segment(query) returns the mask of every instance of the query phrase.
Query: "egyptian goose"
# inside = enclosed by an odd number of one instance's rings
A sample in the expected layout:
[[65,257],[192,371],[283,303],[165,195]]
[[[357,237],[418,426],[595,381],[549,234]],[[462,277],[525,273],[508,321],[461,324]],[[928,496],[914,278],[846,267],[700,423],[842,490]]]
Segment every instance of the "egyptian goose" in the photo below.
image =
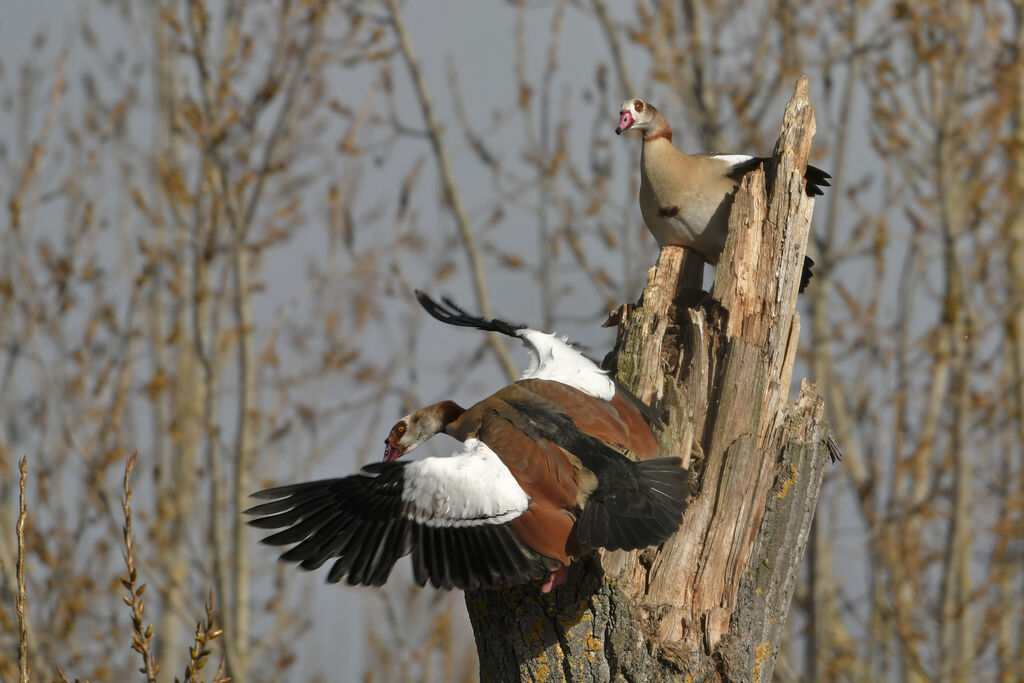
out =
[[[616,135],[631,130],[642,132],[640,207],[646,224],[660,246],[676,245],[695,249],[709,264],[716,265],[725,244],[732,198],[743,176],[759,167],[768,159],[746,155],[703,154],[691,155],[680,152],[672,144],[672,129],[662,113],[645,101],[636,98],[622,102]],[[808,164],[805,174],[807,196],[823,195],[822,187],[829,186],[829,173]],[[811,277],[812,259],[805,258],[799,291],[803,292]]]
[[[298,544],[280,556],[311,570],[336,557],[326,580],[371,585],[383,584],[399,558],[412,553],[414,579],[421,585],[469,590],[515,584],[543,578],[541,592],[549,592],[563,581],[568,564],[592,548],[633,549],[661,543],[678,529],[688,493],[688,475],[679,458],[653,458],[659,449],[636,399],[562,339],[500,321],[475,318],[446,300],[443,307],[419,292],[417,296],[431,314],[447,323],[500,332],[522,339],[533,357],[525,377],[466,409],[446,400],[407,415],[392,428],[386,441],[385,462],[365,466],[362,473],[349,477],[274,488],[253,495],[272,501],[249,509],[252,526],[285,529],[262,540],[273,545]],[[445,432],[463,443],[452,456],[397,461],[433,435]]]

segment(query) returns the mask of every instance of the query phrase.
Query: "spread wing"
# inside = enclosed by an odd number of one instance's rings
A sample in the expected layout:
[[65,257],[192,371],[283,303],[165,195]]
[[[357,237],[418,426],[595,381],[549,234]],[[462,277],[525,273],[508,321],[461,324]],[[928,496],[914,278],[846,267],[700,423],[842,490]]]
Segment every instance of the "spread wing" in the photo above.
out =
[[378,463],[366,466],[361,474],[268,489],[252,495],[269,501],[245,511],[254,517],[248,524],[262,529],[283,529],[263,539],[269,545],[292,545],[280,558],[299,563],[303,569],[312,570],[334,558],[327,580],[333,583],[345,578],[351,585],[382,585],[401,556],[412,554],[415,581],[422,585],[469,590],[525,582],[542,576],[551,562],[527,546],[511,524],[530,508],[531,502],[496,454],[477,440],[466,440],[463,450],[449,457],[432,457],[410,462]]

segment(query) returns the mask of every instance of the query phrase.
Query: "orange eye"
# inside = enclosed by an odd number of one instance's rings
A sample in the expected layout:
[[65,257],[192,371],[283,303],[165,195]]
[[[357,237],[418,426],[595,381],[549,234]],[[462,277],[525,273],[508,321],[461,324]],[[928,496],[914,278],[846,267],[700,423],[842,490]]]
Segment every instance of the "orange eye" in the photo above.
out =
[[403,424],[405,423],[401,423],[395,427],[395,431],[399,436],[403,435],[406,431],[406,426]]
[[644,108],[644,102],[638,99],[633,102],[634,107],[638,113],[642,112]]

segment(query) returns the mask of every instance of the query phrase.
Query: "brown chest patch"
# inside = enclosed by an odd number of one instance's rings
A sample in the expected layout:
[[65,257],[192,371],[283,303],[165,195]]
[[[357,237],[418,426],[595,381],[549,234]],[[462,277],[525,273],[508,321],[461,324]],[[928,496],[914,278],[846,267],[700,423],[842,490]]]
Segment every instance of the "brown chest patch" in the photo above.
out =
[[672,206],[670,207],[660,208],[658,213],[660,217],[669,218],[674,217],[680,212],[680,208],[676,206]]

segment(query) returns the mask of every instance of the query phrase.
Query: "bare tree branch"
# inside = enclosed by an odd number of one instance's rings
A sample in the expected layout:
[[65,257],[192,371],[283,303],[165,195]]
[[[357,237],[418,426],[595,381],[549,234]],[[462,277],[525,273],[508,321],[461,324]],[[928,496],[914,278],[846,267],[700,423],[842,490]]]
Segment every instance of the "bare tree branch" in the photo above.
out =
[[[408,67],[441,176],[445,199],[454,215],[467,256],[472,274],[478,309],[485,318],[493,317],[482,258],[453,174],[440,127],[436,119],[419,63],[413,51],[397,0],[385,0],[401,53]],[[519,372],[499,335],[492,332],[488,336],[492,349],[507,377],[511,380],[518,378]]]
[[20,478],[19,483],[19,513],[16,527],[17,539],[17,562],[16,573],[18,586],[16,604],[19,632],[19,673],[21,683],[28,683],[30,679],[27,618],[25,609],[27,597],[24,559],[25,561],[25,524],[27,517],[26,494],[27,470],[27,460],[24,456],[19,463]]
[[132,648],[142,656],[143,665],[139,672],[145,673],[148,683],[156,683],[159,668],[152,651],[153,628],[151,623],[144,625],[144,617],[145,605],[142,596],[147,584],[138,585],[135,563],[135,538],[132,531],[132,511],[131,507],[133,487],[131,480],[131,474],[136,461],[135,453],[126,462],[123,485],[122,509],[124,514],[123,537],[124,547],[123,554],[128,576],[120,581],[128,592],[122,597],[131,610],[133,631]]

